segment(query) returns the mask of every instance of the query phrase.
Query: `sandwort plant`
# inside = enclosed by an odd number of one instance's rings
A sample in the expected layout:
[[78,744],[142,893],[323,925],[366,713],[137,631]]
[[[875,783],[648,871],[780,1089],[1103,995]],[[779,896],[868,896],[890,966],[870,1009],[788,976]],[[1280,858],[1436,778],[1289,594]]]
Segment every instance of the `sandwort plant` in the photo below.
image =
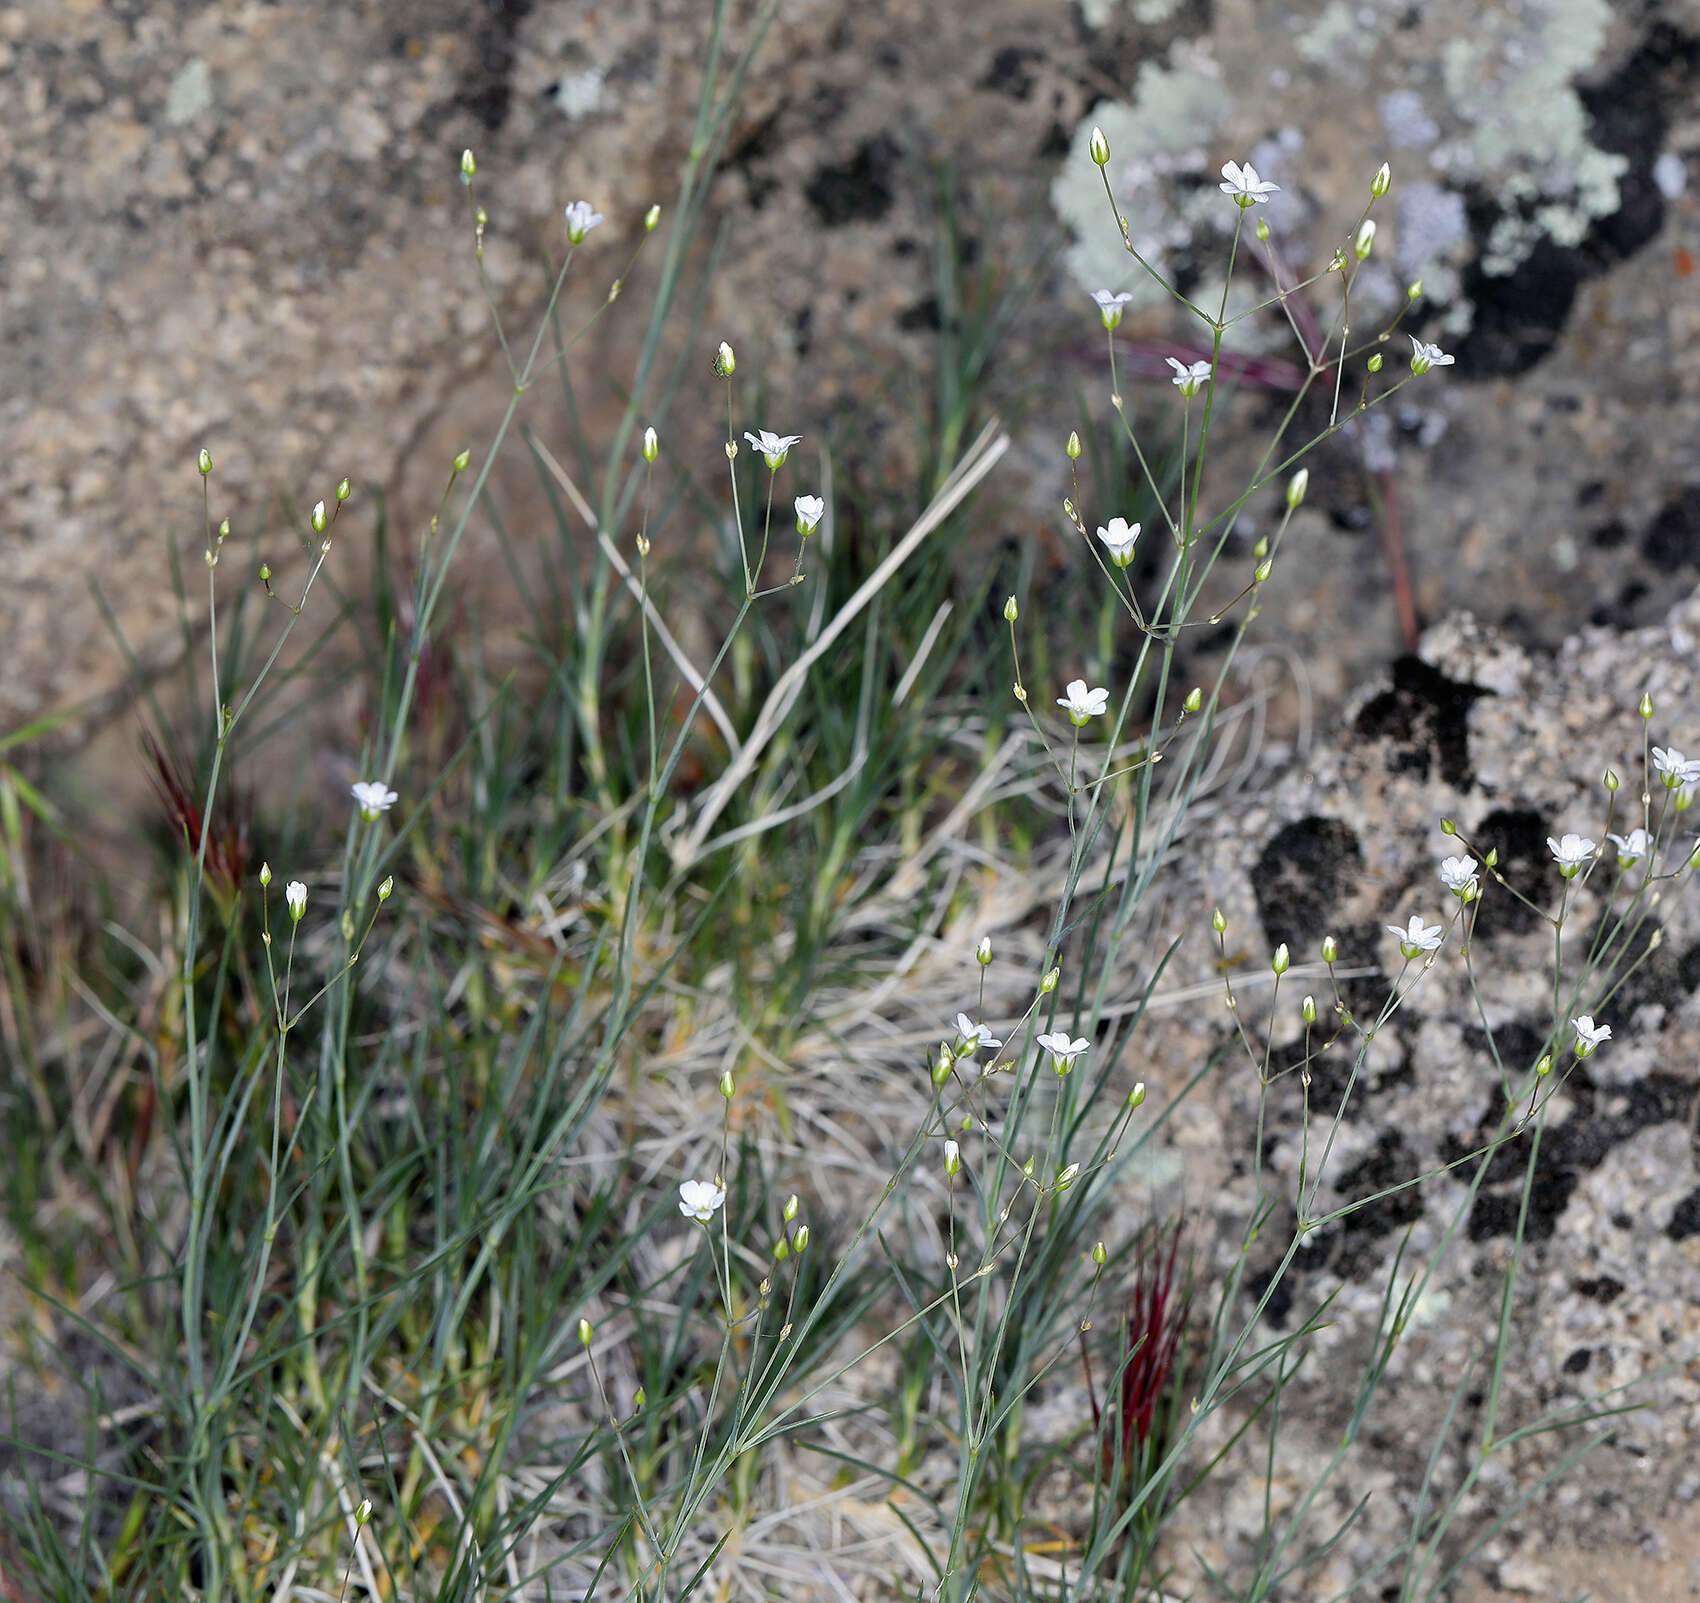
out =
[[[534,336],[512,339],[485,287],[513,394],[488,447],[456,455],[404,590],[385,572],[365,663],[372,717],[335,855],[271,852],[262,815],[220,846],[229,774],[298,622],[319,603],[354,488],[346,478],[304,518],[298,574],[261,566],[255,584],[279,622],[264,656],[221,639],[214,461],[202,450],[210,703],[201,793],[162,762],[164,796],[185,846],[169,1015],[147,1040],[111,1006],[113,1032],[136,1043],[170,1148],[146,1178],[115,1309],[58,1308],[149,1400],[132,1410],[91,1394],[87,1444],[27,1442],[29,1474],[5,1510],[30,1588],[50,1597],[684,1598],[865,1585],[932,1597],[1162,1598],[1174,1578],[1176,1513],[1256,1446],[1272,1466],[1284,1399],[1331,1309],[1327,1298],[1278,1335],[1263,1317],[1304,1242],[1366,1206],[1455,1170],[1465,1189],[1425,1264],[1396,1253],[1338,1447],[1297,1500],[1265,1499],[1263,1533],[1242,1569],[1197,1582],[1251,1603],[1318,1573],[1349,1527],[1317,1528],[1420,1300],[1494,1163],[1521,1159],[1523,1197],[1465,1474],[1441,1473],[1469,1374],[1444,1415],[1407,1537],[1353,1583],[1434,1599],[1539,1487],[1483,1521],[1469,1498],[1490,1463],[1535,1433],[1569,1428],[1583,1451],[1615,1403],[1512,1422],[1502,1410],[1515,1287],[1548,1108],[1573,1063],[1611,1048],[1611,1011],[1652,898],[1694,872],[1680,822],[1700,765],[1646,737],[1639,801],[1551,841],[1564,889],[1547,904],[1450,823],[1431,902],[1386,927],[1403,960],[1388,994],[1365,1004],[1329,936],[1295,1011],[1289,949],[1269,955],[1268,1010],[1302,1021],[1303,1056],[1281,1060],[1222,964],[1229,1042],[1182,1083],[1148,1088],[1129,1066],[1175,947],[1153,942],[1149,905],[1187,820],[1219,775],[1238,652],[1278,578],[1314,446],[1455,361],[1401,326],[1421,292],[1365,337],[1353,327],[1353,289],[1393,177],[1385,166],[1326,264],[1287,284],[1258,211],[1275,185],[1233,160],[1221,168],[1228,272],[1263,248],[1274,292],[1234,317],[1158,280],[1198,340],[1143,425],[1117,365],[1124,290],[1091,297],[1106,341],[1110,431],[1142,478],[1140,522],[1079,469],[1096,447],[1071,433],[1066,517],[1114,610],[1114,639],[1041,685],[1022,666],[1081,649],[987,586],[959,608],[927,546],[963,538],[961,509],[1009,444],[967,401],[988,348],[969,342],[908,528],[868,558],[840,538],[832,458],[767,400],[753,417],[736,351],[687,306],[686,249],[771,4],[733,57],[716,7],[690,156],[676,204],[627,219],[575,198]],[[1499,1056],[1499,1126],[1479,1151],[1366,1197],[1335,1198],[1328,1184],[1371,1043],[1438,963],[1461,963],[1488,1024],[1471,931],[1497,897],[1551,929],[1551,1028],[1531,1063]],[[1187,1225],[1128,1215],[1141,1165],[1184,1098],[1243,1054],[1259,1090],[1253,1191],[1234,1268],[1214,1286],[1195,1265]],[[619,234],[666,244],[624,412],[606,441],[549,442],[520,422],[526,392],[550,381],[575,420],[574,352],[634,272],[603,267]],[[432,632],[478,509],[523,585],[541,689],[483,675]],[[1286,324],[1306,376],[1247,485],[1222,494],[1205,470],[1229,391],[1222,343],[1249,316]],[[1026,865],[1046,900],[1039,946],[999,933],[944,969],[937,932],[973,921],[987,864],[1015,816],[1052,821]],[[491,467],[517,431],[563,536],[534,582],[494,500]],[[799,1068],[882,1007],[901,1030],[932,1019],[927,1046],[832,1070],[857,1091],[825,1107]],[[721,644],[699,661],[667,616],[688,525],[711,531]],[[669,462],[668,407],[707,382],[724,423],[724,494],[705,498],[703,465]],[[1270,1100],[1298,1092],[1304,1147],[1292,1184],[1264,1161]],[[1211,685],[1181,682],[1188,631],[1232,627]],[[1227,579],[1233,520],[1248,506],[1276,514],[1244,572]],[[1252,1244],[1289,1213],[1294,1227],[1273,1274],[1246,1285]],[[470,150],[461,160],[478,269],[491,222]],[[1147,274],[1109,183],[1107,142],[1090,144],[1132,272]],[[421,699],[459,696],[425,764]],[[0,815],[50,813],[1,766]],[[1313,1107],[1313,1066],[1346,1063],[1338,1097]],[[1310,395],[1327,401],[1319,435],[1289,438]],[[822,1548],[815,1506],[855,1540]]]

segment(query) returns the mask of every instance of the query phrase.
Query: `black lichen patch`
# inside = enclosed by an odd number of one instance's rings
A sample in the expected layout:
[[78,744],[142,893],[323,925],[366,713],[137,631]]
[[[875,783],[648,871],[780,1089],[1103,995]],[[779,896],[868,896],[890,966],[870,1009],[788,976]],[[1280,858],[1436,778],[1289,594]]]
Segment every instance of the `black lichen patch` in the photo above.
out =
[[905,332],[921,330],[936,332],[943,328],[940,304],[937,295],[928,295],[906,308],[899,314],[898,327]]
[[1270,839],[1250,876],[1261,922],[1270,947],[1286,942],[1295,953],[1313,951],[1322,936],[1341,923],[1339,908],[1363,869],[1362,850],[1355,832],[1343,821],[1312,815],[1283,827]]
[[845,162],[819,166],[804,188],[805,197],[823,227],[838,227],[855,221],[876,221],[887,215],[894,201],[894,173],[901,155],[898,147],[891,138],[881,135],[865,140]]
[[1467,1048],[1494,1065],[1497,1052],[1497,1072],[1502,1072],[1509,1079],[1514,1079],[1532,1069],[1546,1047],[1547,1039],[1545,1032],[1515,1020],[1502,1025],[1490,1035],[1483,1027],[1475,1025],[1466,1026],[1461,1034]]
[[1700,565],[1700,485],[1689,485],[1665,504],[1650,521],[1640,540],[1640,551],[1651,564],[1666,573],[1677,572]]
[[1625,1288],[1624,1283],[1610,1276],[1603,1275],[1595,1278],[1574,1281],[1573,1288],[1577,1294],[1605,1305],[1612,1304]]
[[534,0],[484,0],[484,17],[473,34],[474,57],[455,94],[455,104],[475,116],[487,132],[498,132],[507,120],[512,100],[512,74],[517,51],[517,34],[522,23],[533,9]]
[[1536,910],[1552,900],[1562,883],[1547,843],[1549,829],[1540,814],[1527,808],[1508,808],[1491,811],[1470,833],[1469,847],[1482,859],[1490,849],[1497,853],[1497,869],[1533,908],[1490,880],[1484,883],[1484,892],[1474,926],[1474,939],[1487,942],[1501,936],[1525,934],[1537,927],[1541,916]]
[[726,170],[741,173],[745,182],[747,203],[754,212],[762,210],[770,197],[780,186],[780,180],[772,172],[763,170],[763,162],[778,151],[780,144],[780,120],[787,106],[783,103],[736,139],[728,150],[725,162]]
[[[1651,175],[1652,156],[1664,146],[1673,119],[1691,95],[1700,67],[1700,41],[1662,23],[1650,29],[1637,50],[1607,79],[1578,91],[1591,122],[1590,141],[1600,149],[1630,158],[1618,180],[1619,206],[1611,215],[1593,220],[1579,247],[1563,247],[1544,237],[1512,275],[1490,276],[1481,270],[1480,258],[1466,271],[1463,292],[1475,308],[1467,361],[1456,370],[1464,378],[1514,377],[1535,367],[1557,344],[1584,279],[1605,272],[1652,241],[1663,225],[1666,204]],[[1471,233],[1481,249],[1504,216],[1531,217],[1540,197],[1519,201],[1509,212],[1500,196],[1479,189],[1465,200]]]
[[[1574,1105],[1567,1119],[1544,1132],[1530,1195],[1526,1237],[1531,1241],[1547,1240],[1584,1175],[1598,1167],[1615,1148],[1645,1129],[1669,1122],[1686,1122],[1693,1090],[1676,1075],[1655,1072],[1626,1087],[1596,1087],[1581,1064],[1567,1072],[1562,1089]],[[1513,1233],[1520,1209],[1529,1145],[1527,1135],[1503,1144],[1493,1155],[1468,1224],[1469,1239],[1479,1241]],[[1470,1137],[1450,1137],[1443,1148],[1443,1161],[1457,1161],[1486,1143],[1493,1131],[1486,1120]],[[1609,1302],[1622,1288],[1602,1278],[1594,1295]],[[1695,1233],[1700,1233],[1700,1194],[1695,1193]],[[1533,1026],[1524,1026],[1538,1037],[1543,1033]]]
[[[1694,987],[1685,981],[1684,958],[1664,941],[1660,921],[1647,916],[1618,930],[1616,915],[1608,913],[1595,920],[1577,948],[1601,955],[1602,978],[1622,977],[1612,989],[1608,1009],[1618,1036],[1634,1032],[1636,1014],[1644,1007],[1655,1004],[1669,1009],[1683,1003]],[[1616,868],[1610,858],[1601,868]]]
[[1700,1187],[1696,1187],[1679,1201],[1665,1229],[1665,1233],[1671,1240],[1682,1241],[1700,1234]]
[[[1411,1185],[1365,1204],[1343,1218],[1333,1269],[1347,1280],[1357,1279],[1380,1261],[1380,1240],[1420,1219],[1424,1206],[1418,1185]],[[1352,1201],[1413,1179],[1424,1167],[1398,1132],[1382,1132],[1373,1151],[1339,1177],[1336,1188],[1343,1200]]]
[[1393,688],[1376,696],[1361,709],[1354,724],[1355,732],[1371,739],[1388,739],[1395,744],[1392,766],[1395,772],[1414,772],[1426,779],[1437,760],[1442,778],[1460,790],[1474,783],[1468,748],[1468,715],[1475,699],[1492,693],[1474,683],[1453,680],[1415,655],[1405,655],[1393,662]]
[[1565,1360],[1562,1367],[1565,1374],[1579,1374],[1585,1372],[1590,1366],[1593,1357],[1592,1349],[1583,1347],[1572,1351]]
[[1044,60],[1043,51],[1027,46],[1007,46],[997,51],[977,87],[1000,93],[1018,101],[1029,99],[1036,84],[1036,76],[1030,68],[1029,63]]

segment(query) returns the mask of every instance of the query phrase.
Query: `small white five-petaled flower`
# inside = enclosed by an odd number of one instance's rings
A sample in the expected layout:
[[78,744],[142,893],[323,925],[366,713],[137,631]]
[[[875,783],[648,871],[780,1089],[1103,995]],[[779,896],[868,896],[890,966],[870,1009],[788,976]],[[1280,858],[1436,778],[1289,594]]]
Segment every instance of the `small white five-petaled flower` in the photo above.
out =
[[1057,704],[1066,710],[1072,723],[1077,727],[1084,726],[1089,718],[1106,714],[1108,702],[1108,690],[1102,687],[1089,689],[1084,679],[1076,679],[1068,683],[1066,696],[1057,700]]
[[1645,829],[1636,827],[1626,836],[1608,832],[1608,839],[1616,844],[1618,867],[1626,869],[1648,855],[1652,843]]
[[1443,352],[1438,345],[1424,342],[1410,335],[1413,346],[1411,360],[1411,369],[1414,376],[1421,376],[1429,371],[1432,367],[1452,365],[1455,360],[1454,356]]
[[1141,523],[1129,524],[1124,518],[1115,517],[1105,526],[1099,526],[1096,531],[1097,537],[1105,546],[1110,561],[1117,567],[1124,568],[1131,562],[1134,552],[1135,543],[1141,531]]
[[1439,872],[1444,884],[1459,898],[1467,901],[1473,899],[1479,892],[1476,861],[1473,857],[1466,855],[1459,857],[1448,857],[1441,862]]
[[1211,363],[1206,360],[1196,360],[1188,365],[1171,356],[1164,359],[1173,370],[1172,383],[1178,388],[1183,396],[1189,398],[1196,394],[1211,377]]
[[359,781],[351,785],[351,793],[359,805],[363,819],[368,822],[375,822],[380,814],[389,810],[398,799],[398,794],[379,781]]
[[1612,1037],[1611,1026],[1603,1024],[1596,1025],[1591,1015],[1581,1015],[1572,1019],[1571,1023],[1576,1036],[1575,1051],[1578,1058],[1585,1058],[1591,1055],[1598,1045]]
[[291,881],[286,885],[285,898],[287,907],[292,921],[299,922],[305,911],[308,893],[305,884],[300,881]]
[[1700,780],[1700,761],[1690,760],[1679,749],[1654,747],[1651,753],[1654,767],[1665,787],[1670,790],[1676,790],[1685,785],[1691,785]]
[[1406,926],[1386,925],[1387,930],[1399,940],[1402,953],[1408,961],[1422,952],[1433,952],[1441,946],[1444,932],[1441,926],[1428,926],[1419,915],[1412,915]]
[[1098,306],[1103,326],[1108,330],[1113,330],[1118,327],[1121,320],[1124,306],[1134,298],[1131,292],[1118,292],[1112,293],[1106,290],[1092,291],[1092,298]]
[[1243,166],[1231,160],[1221,168],[1223,182],[1219,184],[1220,191],[1230,196],[1243,210],[1265,201],[1270,193],[1278,192],[1280,186],[1260,178],[1250,162]]
[[688,1180],[679,1185],[679,1210],[683,1216],[704,1223],[708,1223],[726,1199],[726,1190],[723,1185],[712,1181]]
[[1037,1045],[1051,1055],[1056,1073],[1065,1076],[1072,1068],[1075,1060],[1088,1050],[1090,1043],[1086,1038],[1070,1038],[1066,1031],[1039,1035]]
[[805,538],[814,531],[823,515],[825,503],[820,496],[802,495],[794,498],[797,532]]
[[576,246],[582,242],[591,230],[605,222],[606,218],[585,201],[579,200],[565,206],[566,231],[569,244]]
[[1570,831],[1559,839],[1547,837],[1548,845],[1562,876],[1567,879],[1573,879],[1595,854],[1596,844],[1593,840]]
[[955,1020],[959,1045],[957,1049],[957,1056],[968,1056],[982,1048],[995,1049],[1001,1047],[1002,1042],[992,1036],[990,1029],[985,1024],[971,1022],[966,1014],[958,1012]]
[[790,447],[800,442],[801,436],[781,436],[764,429],[753,433],[746,431],[744,438],[761,453],[770,471],[776,471],[784,462]]

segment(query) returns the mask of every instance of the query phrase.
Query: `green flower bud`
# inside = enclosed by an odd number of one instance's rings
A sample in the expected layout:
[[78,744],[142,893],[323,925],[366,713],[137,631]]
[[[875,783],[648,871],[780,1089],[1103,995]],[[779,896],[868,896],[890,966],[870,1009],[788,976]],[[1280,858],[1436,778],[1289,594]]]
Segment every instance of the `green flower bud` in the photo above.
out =
[[983,936],[976,947],[976,962],[983,968],[989,966],[993,956],[992,944],[989,936]]
[[1326,935],[1323,939],[1321,945],[1321,959],[1326,964],[1332,964],[1338,960],[1338,948],[1336,938],[1331,935]]
[[788,1258],[790,1251],[788,1243],[782,1238],[775,1242],[772,1251],[772,1256],[776,1262],[783,1262]]
[[1422,292],[1422,280],[1418,279],[1409,285],[1407,292],[1408,300],[1414,301],[1420,297]]
[[1017,621],[1019,614],[1016,597],[1011,594],[1006,601],[1003,611],[1004,620],[1012,623]]
[[1060,968],[1053,967],[1043,976],[1040,986],[1040,994],[1050,994],[1054,992],[1060,978]]
[[373,1505],[369,1499],[363,1499],[355,1510],[356,1526],[363,1527],[370,1522],[373,1512]]
[[1081,443],[1077,431],[1071,431],[1066,442],[1065,451],[1070,460],[1078,460],[1081,454]]
[[1286,504],[1291,509],[1295,509],[1303,503],[1307,492],[1309,475],[1308,468],[1302,468],[1297,471],[1289,482],[1286,493]]
[[1302,1009],[1302,1014],[1304,1021],[1307,1025],[1314,1025],[1317,1018],[1317,1009],[1314,997],[1308,994],[1303,998]]
[[469,181],[475,176],[477,168],[474,152],[469,148],[465,148],[462,153],[460,159],[460,171],[463,181]]
[[645,214],[643,225],[646,232],[653,232],[660,222],[661,216],[661,207],[657,204],[652,204]]
[[1654,706],[1649,693],[1644,693],[1639,702],[1638,710],[1641,717],[1645,720],[1650,720],[1653,715]]
[[1285,973],[1290,966],[1290,955],[1287,943],[1281,943],[1276,948],[1271,961],[1272,972],[1277,976]]
[[1105,135],[1100,127],[1094,126],[1091,133],[1089,143],[1089,152],[1092,161],[1101,168],[1107,165],[1110,158],[1110,149]]
[[714,364],[716,373],[723,378],[732,376],[736,369],[735,353],[729,343],[721,341],[718,346]]
[[1254,581],[1259,584],[1266,582],[1272,575],[1272,559],[1261,562],[1254,572]]
[[642,456],[646,463],[652,464],[657,460],[659,451],[658,434],[654,427],[646,427],[642,440]]
[[783,1205],[782,1216],[785,1222],[792,1222],[797,1216],[800,1206],[799,1199],[796,1194],[790,1194]]
[[1372,375],[1380,372],[1383,366],[1383,356],[1380,352],[1372,354],[1367,363],[1368,370]]
[[470,461],[470,448],[464,448],[453,458],[452,465],[455,472],[463,472],[468,468]]
[[794,1251],[800,1255],[806,1251],[810,1240],[810,1228],[806,1223],[798,1227],[794,1236]]
[[378,888],[377,896],[380,903],[388,900],[393,891],[393,876],[387,876]]
[[268,887],[272,880],[272,875],[269,867],[269,863],[262,863],[258,878],[262,888]]
[[1101,1240],[1097,1240],[1091,1250],[1092,1261],[1097,1266],[1102,1267],[1107,1261],[1107,1253],[1106,1244]]
[[197,464],[199,473],[204,477],[210,474],[213,464],[209,451],[203,447],[198,453]]
[[580,1345],[587,1348],[592,1344],[594,1333],[593,1327],[587,1319],[581,1317],[578,1322],[577,1332]]
[[1610,793],[1615,794],[1619,788],[1620,781],[1614,770],[1608,768],[1603,777],[1604,788]]
[[1442,833],[1450,837],[1456,835],[1456,826],[1454,821],[1448,817],[1443,817],[1440,822],[1440,828]]
[[1188,693],[1183,703],[1185,710],[1191,714],[1196,714],[1201,711],[1204,699],[1201,687],[1194,686]]
[[718,1084],[719,1093],[725,1100],[730,1101],[735,1094],[735,1082],[730,1070],[725,1070],[721,1075]]
[[1378,199],[1383,197],[1388,193],[1391,183],[1391,172],[1390,165],[1384,161],[1374,176],[1370,187],[1372,197]]
[[338,502],[346,502],[351,496],[351,482],[346,476],[340,480],[335,493]]
[[1130,1109],[1135,1109],[1141,1105],[1145,1099],[1146,1089],[1144,1082],[1139,1080],[1130,1092],[1126,1103]]
[[1270,236],[1270,231],[1267,221],[1259,216],[1255,228],[1255,234],[1259,242],[1267,242]]
[[1225,933],[1227,926],[1225,916],[1221,909],[1218,907],[1213,910],[1211,917],[1211,926],[1214,932],[1220,935]]

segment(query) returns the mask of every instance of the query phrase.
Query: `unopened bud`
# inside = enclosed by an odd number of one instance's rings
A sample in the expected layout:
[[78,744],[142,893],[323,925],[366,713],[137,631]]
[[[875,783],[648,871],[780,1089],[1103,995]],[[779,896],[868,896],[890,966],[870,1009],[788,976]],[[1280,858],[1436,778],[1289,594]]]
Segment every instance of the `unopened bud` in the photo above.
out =
[[1107,1262],[1107,1249],[1105,1243],[1101,1240],[1097,1240],[1091,1250],[1091,1256],[1094,1264],[1101,1267]]
[[1049,994],[1055,991],[1060,978],[1060,968],[1053,967],[1042,978],[1040,988],[1040,994]]
[[1130,1092],[1127,1100],[1127,1104],[1130,1110],[1139,1107],[1145,1099],[1146,1089],[1144,1082],[1139,1080]]
[[1227,923],[1224,912],[1218,907],[1213,910],[1211,917],[1211,926],[1214,932],[1220,935],[1226,933]]
[[592,1344],[594,1333],[593,1327],[587,1319],[581,1317],[578,1323],[577,1332],[580,1345],[587,1348]]
[[1335,937],[1327,934],[1323,939],[1321,945],[1321,959],[1326,964],[1332,964],[1338,960],[1338,945]]
[[1308,468],[1300,468],[1290,480],[1286,492],[1287,507],[1295,509],[1304,501],[1307,492],[1309,476]]
[[657,460],[659,451],[658,434],[654,427],[650,426],[646,428],[642,438],[642,456],[646,462],[652,464]]
[[258,878],[260,884],[262,888],[268,887],[272,879],[272,874],[268,863],[262,863]]
[[1201,711],[1203,704],[1203,694],[1201,688],[1195,686],[1189,691],[1182,705],[1189,714],[1196,714]]
[[470,448],[463,448],[452,460],[452,466],[455,472],[463,472],[468,468],[470,461]]
[[947,1139],[944,1145],[944,1166],[947,1176],[953,1176],[960,1171],[961,1165],[959,1144],[954,1139]]
[[261,563],[259,570],[259,576],[263,582],[268,582],[272,576],[271,570],[268,563]]
[[1081,454],[1081,444],[1078,432],[1071,431],[1066,442],[1065,451],[1070,460],[1078,460]]
[[661,216],[661,207],[657,204],[652,204],[645,214],[643,225],[646,232],[653,232],[660,222]]
[[772,1256],[776,1262],[783,1262],[789,1257],[790,1251],[789,1245],[785,1239],[781,1238],[775,1242],[772,1251]]
[[720,1077],[718,1084],[718,1090],[723,1099],[729,1101],[733,1098],[735,1091],[735,1082],[730,1070],[725,1070]]
[[209,451],[203,447],[198,453],[197,462],[198,471],[204,477],[210,474],[213,464]]
[[1366,219],[1361,226],[1355,239],[1353,249],[1359,261],[1366,260],[1371,253],[1377,225],[1373,219]]
[[794,1250],[799,1255],[806,1251],[810,1240],[810,1227],[806,1224],[798,1226],[793,1239]]
[[1654,707],[1650,694],[1644,692],[1639,702],[1638,709],[1640,716],[1645,720],[1650,720],[1653,715]]
[[1382,354],[1378,352],[1371,355],[1366,365],[1369,373],[1373,375],[1380,372],[1384,364],[1384,360]]
[[1378,199],[1383,197],[1388,193],[1391,183],[1391,172],[1390,165],[1384,161],[1372,179],[1371,190],[1372,197]]
[[1272,972],[1278,976],[1286,972],[1290,965],[1290,955],[1287,943],[1282,943],[1277,946],[1272,957],[1271,964]]
[[460,171],[463,181],[469,181],[476,174],[477,166],[474,154],[470,148],[465,148],[462,153],[460,159]]
[[787,1197],[782,1210],[782,1216],[785,1222],[792,1222],[797,1216],[800,1205],[797,1194],[792,1194]]
[[718,346],[714,364],[716,373],[722,377],[729,377],[735,372],[736,366],[735,354],[730,344],[722,340]]
[[1307,1025],[1315,1024],[1317,1017],[1317,1010],[1315,1000],[1312,995],[1307,994],[1303,999],[1302,1006],[1302,1014],[1304,1021]]
[[632,1408],[634,1413],[641,1411],[647,1402],[645,1389],[640,1385],[635,1389],[632,1399]]
[[977,946],[975,956],[980,966],[985,967],[991,963],[993,954],[991,941],[989,936],[983,936]]
[[373,1512],[373,1505],[369,1499],[363,1499],[355,1510],[355,1517],[357,1526],[364,1527],[371,1519]]
[[377,896],[380,903],[388,900],[393,891],[393,876],[387,876],[378,888]]
[[311,516],[311,524],[315,533],[323,534],[327,526],[327,519],[325,504],[322,500],[315,504]]
[[1542,1056],[1535,1066],[1535,1074],[1539,1077],[1544,1077],[1551,1073],[1552,1065],[1552,1058],[1550,1054]]
[[1094,126],[1091,132],[1089,143],[1089,152],[1092,161],[1101,168],[1107,165],[1110,158],[1110,150],[1106,136],[1100,127]]
[[1261,584],[1267,582],[1272,574],[1272,560],[1264,560],[1254,571],[1254,582]]
[[1610,793],[1615,794],[1619,788],[1620,781],[1614,770],[1607,769],[1603,777],[1604,788]]
[[1264,218],[1259,217],[1255,226],[1255,234],[1259,242],[1267,242],[1270,236],[1270,230],[1267,222]]
[[1252,551],[1255,560],[1260,561],[1269,554],[1269,542],[1267,537],[1260,537],[1254,544]]
[[1055,1184],[1055,1189],[1059,1192],[1068,1188],[1078,1176],[1081,1167],[1078,1162],[1067,1165],[1058,1175]]
[[1456,835],[1456,826],[1455,821],[1448,817],[1443,817],[1440,821],[1440,828],[1442,833],[1450,837]]
[[1422,292],[1422,281],[1420,278],[1410,284],[1407,291],[1407,297],[1409,301],[1414,301],[1420,297]]
[[1006,601],[1003,611],[1004,620],[1012,623],[1017,621],[1019,614],[1017,600],[1014,595],[1010,595]]

